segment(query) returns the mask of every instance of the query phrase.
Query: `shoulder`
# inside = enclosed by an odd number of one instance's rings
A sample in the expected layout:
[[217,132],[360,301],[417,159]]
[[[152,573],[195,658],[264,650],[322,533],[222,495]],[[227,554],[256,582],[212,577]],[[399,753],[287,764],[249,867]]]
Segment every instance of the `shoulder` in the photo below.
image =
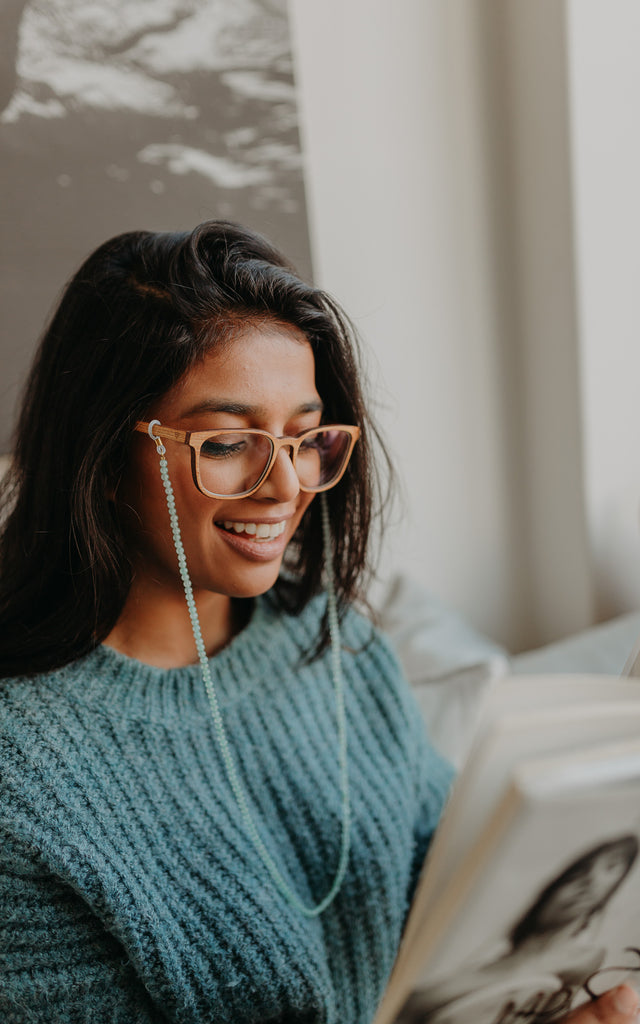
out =
[[[359,609],[350,604],[342,610],[339,627],[341,656],[340,663],[349,701],[358,718],[378,722],[396,736],[421,717],[398,657],[389,638]],[[299,614],[289,615],[273,611],[279,643],[284,644],[285,633],[297,648],[298,664],[306,664],[310,675],[329,688],[332,684],[332,652],[328,647],[316,657],[312,656],[320,635],[327,609],[327,595],[323,592],[312,599]]]
[[[376,626],[369,617],[352,605],[347,605],[340,613],[339,631],[342,656],[345,663],[355,669],[359,667],[372,673],[372,679],[381,675],[390,679],[403,680],[404,676],[397,656],[389,639]],[[286,634],[297,647],[301,654],[308,657],[316,646],[322,631],[327,613],[328,600],[325,592],[321,592],[310,600],[300,612],[288,613],[280,607],[276,598],[269,594],[263,598],[263,610],[270,621],[274,636],[279,640]]]
[[9,739],[16,736],[44,714],[49,681],[55,677],[47,675],[39,675],[32,677],[13,677],[0,680],[0,738]]
[[411,691],[398,657],[389,638],[367,617],[351,607],[346,612],[340,628],[342,657],[354,685],[359,689],[364,688],[378,704],[393,704],[404,715],[413,707]]
[[96,655],[96,650],[89,654],[51,671],[0,679],[0,731],[20,719],[28,721],[47,713],[47,708],[78,674],[91,671],[91,665]]
[[36,796],[54,788],[57,770],[64,765],[73,767],[75,757],[90,734],[90,729],[80,728],[74,703],[66,699],[67,692],[73,685],[89,676],[83,669],[85,658],[59,669],[46,673],[0,680],[0,812],[10,806],[14,806],[19,794]]
[[51,685],[55,686],[56,673],[26,677],[7,678],[0,680],[0,779],[6,782],[8,769],[11,763],[18,764],[28,761],[39,736],[44,735],[51,726],[49,708],[52,691]]
[[43,795],[51,788],[52,783],[42,751],[52,730],[57,731],[47,711],[46,685],[42,685],[46,677],[36,676],[4,679],[0,681],[0,836],[0,875],[5,866],[21,861],[22,856],[15,844],[21,849],[24,841],[29,848],[30,838],[42,835],[42,821],[44,816],[38,812]]

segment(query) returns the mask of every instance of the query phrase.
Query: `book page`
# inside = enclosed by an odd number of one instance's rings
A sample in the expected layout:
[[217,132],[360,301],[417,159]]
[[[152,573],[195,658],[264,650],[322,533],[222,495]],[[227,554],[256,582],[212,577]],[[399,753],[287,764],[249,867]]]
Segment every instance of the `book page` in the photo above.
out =
[[[433,918],[415,939],[409,973],[401,980],[405,995],[391,985],[375,1024],[397,1020],[398,1024],[520,1024],[554,1021],[571,1007],[627,977],[640,977],[640,771],[640,741],[529,762],[515,773],[514,781],[471,855],[434,905]],[[593,782],[598,775],[609,780],[599,786]]]
[[[476,840],[488,816],[505,791],[514,765],[524,758],[581,748],[592,743],[640,735],[640,698],[634,701],[582,705],[575,704],[565,707],[520,710],[521,704],[514,700],[512,707],[519,708],[501,716],[486,726],[480,739],[475,742],[465,768],[456,783],[442,821],[436,833],[414,900],[402,943],[408,943],[430,913],[430,902],[441,890]],[[625,683],[622,691],[640,696],[640,688]],[[529,688],[539,693],[538,680],[531,679]],[[573,685],[576,694],[580,688]]]
[[614,676],[579,674],[501,677],[493,684],[483,704],[478,727],[477,735],[481,733],[485,723],[505,713],[538,709],[616,701],[634,700],[640,698],[640,688],[633,679]]

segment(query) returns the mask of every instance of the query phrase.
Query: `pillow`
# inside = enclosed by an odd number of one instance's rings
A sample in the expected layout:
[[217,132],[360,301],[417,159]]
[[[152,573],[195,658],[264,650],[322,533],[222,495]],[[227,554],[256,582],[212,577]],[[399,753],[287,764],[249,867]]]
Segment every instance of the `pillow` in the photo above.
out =
[[640,635],[640,614],[633,612],[621,616],[535,650],[512,657],[511,670],[514,674],[536,675],[554,673],[580,673],[614,675],[620,675],[626,667],[630,670],[634,659],[630,656],[638,650],[637,642]]
[[477,631],[458,614],[446,606],[415,581],[399,575],[392,582],[379,607],[379,621],[382,628],[390,637],[419,704],[434,746],[458,768],[464,760],[478,716],[480,703],[490,682],[509,671],[509,659],[506,650]]

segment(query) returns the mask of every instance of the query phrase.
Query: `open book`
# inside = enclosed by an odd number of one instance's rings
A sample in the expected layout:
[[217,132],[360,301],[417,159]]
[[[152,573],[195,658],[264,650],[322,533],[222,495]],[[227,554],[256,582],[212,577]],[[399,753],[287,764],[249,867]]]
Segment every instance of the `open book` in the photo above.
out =
[[574,1006],[624,980],[640,982],[640,680],[597,676],[518,677],[497,682],[487,699],[469,757],[455,785],[423,869],[392,977],[373,1024],[533,1024],[546,1024],[565,1015]]

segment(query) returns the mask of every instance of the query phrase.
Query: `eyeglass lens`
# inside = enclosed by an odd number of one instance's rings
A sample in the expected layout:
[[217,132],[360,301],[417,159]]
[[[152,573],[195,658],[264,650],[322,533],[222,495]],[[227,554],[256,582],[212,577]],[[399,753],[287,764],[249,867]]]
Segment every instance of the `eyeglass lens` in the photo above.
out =
[[[273,445],[268,437],[259,433],[229,431],[222,434],[216,434],[203,442],[200,450],[199,473],[202,486],[213,494],[228,495],[241,494],[252,489],[259,481],[272,455]],[[352,438],[348,432],[333,428],[315,430],[306,436],[293,459],[301,486],[311,489],[327,486],[341,474]]]

